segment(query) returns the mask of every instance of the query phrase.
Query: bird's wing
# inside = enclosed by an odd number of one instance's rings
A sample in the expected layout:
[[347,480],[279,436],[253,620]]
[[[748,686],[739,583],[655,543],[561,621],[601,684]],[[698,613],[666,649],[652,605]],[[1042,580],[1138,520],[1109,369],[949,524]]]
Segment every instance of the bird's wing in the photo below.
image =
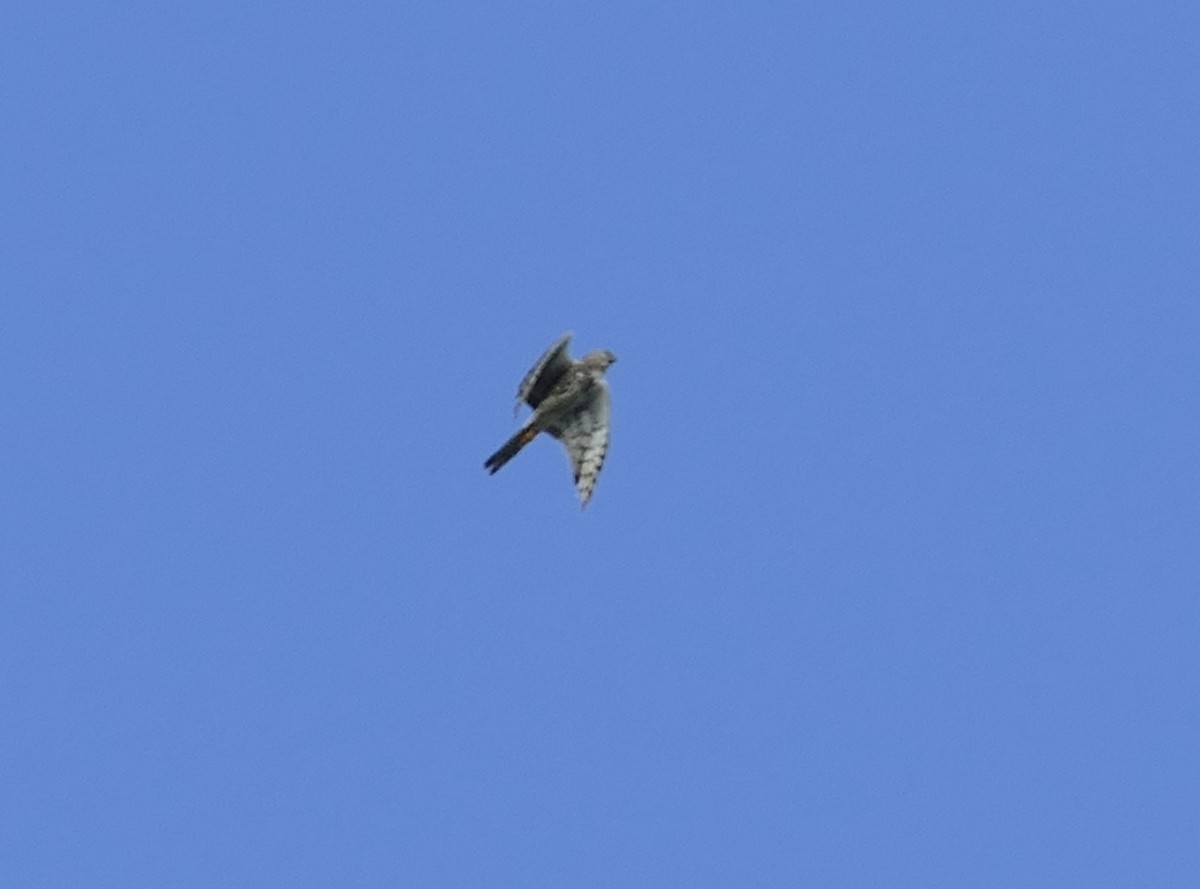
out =
[[583,507],[589,502],[605,459],[610,437],[611,398],[608,386],[604,380],[597,380],[580,406],[549,426],[546,431],[562,442],[566,449],[572,465],[577,491]]
[[527,373],[519,386],[514,414],[520,410],[521,403],[525,402],[535,409],[552,389],[561,376],[573,365],[567,350],[573,334],[569,332],[564,334],[551,345]]

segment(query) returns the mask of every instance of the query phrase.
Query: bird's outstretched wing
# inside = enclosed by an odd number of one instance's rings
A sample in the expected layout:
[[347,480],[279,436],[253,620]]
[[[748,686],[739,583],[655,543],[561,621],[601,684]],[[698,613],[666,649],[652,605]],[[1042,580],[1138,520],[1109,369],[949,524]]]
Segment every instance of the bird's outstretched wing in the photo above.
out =
[[562,442],[566,449],[572,465],[577,491],[581,501],[581,507],[586,507],[592,495],[607,453],[610,435],[611,402],[609,388],[604,380],[597,380],[591,388],[589,395],[578,408],[547,428],[547,432]]
[[526,374],[518,389],[514,415],[518,412],[523,401],[535,409],[553,388],[555,384],[573,363],[568,353],[568,347],[573,333],[567,332],[553,343]]

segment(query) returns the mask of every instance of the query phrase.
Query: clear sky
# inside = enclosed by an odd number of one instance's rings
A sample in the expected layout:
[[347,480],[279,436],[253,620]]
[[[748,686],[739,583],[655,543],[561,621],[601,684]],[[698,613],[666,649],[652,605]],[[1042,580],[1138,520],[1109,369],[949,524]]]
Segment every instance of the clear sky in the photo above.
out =
[[[9,887],[1148,887],[1196,885],[1200,868],[1200,7],[1187,3],[461,3],[16,2],[0,12],[0,884]],[[578,350],[612,349],[613,442],[591,506],[580,511],[562,448],[540,439],[492,478],[481,463],[512,431],[515,386],[542,349],[568,329]]]

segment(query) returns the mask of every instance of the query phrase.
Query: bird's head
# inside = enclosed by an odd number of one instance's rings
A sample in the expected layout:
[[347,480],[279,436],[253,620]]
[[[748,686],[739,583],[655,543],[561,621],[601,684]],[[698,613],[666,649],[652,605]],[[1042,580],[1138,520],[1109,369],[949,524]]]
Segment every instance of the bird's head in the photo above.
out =
[[606,350],[596,350],[587,354],[582,360],[587,365],[603,372],[610,366],[617,361],[617,357],[613,352]]

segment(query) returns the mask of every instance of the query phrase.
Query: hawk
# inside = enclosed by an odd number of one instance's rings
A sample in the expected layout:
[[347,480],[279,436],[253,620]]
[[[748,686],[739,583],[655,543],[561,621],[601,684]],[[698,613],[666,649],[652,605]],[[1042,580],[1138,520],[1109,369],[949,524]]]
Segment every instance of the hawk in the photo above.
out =
[[595,350],[576,361],[567,353],[572,334],[566,333],[553,343],[527,373],[518,389],[515,413],[519,412],[522,400],[533,409],[533,414],[520,430],[487,459],[484,466],[493,475],[541,432],[546,432],[563,443],[572,465],[581,508],[586,507],[591,497],[607,452],[610,434],[610,391],[604,378],[605,370],[617,360],[612,351]]

